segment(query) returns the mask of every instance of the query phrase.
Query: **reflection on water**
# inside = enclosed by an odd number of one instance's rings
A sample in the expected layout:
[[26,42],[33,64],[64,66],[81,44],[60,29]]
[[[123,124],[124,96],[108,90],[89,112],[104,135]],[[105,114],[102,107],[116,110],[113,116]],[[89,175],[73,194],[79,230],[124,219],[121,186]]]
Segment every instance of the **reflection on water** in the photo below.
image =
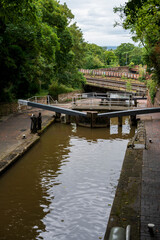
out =
[[122,128],[117,128],[117,119],[112,119],[111,128],[94,129],[78,127],[75,125],[55,124],[46,132],[38,143],[11,169],[4,175],[0,179],[0,239],[30,239],[75,240],[94,240],[104,236],[108,218],[113,200],[118,179],[128,140],[133,136],[135,130],[130,128],[127,117],[125,117]]

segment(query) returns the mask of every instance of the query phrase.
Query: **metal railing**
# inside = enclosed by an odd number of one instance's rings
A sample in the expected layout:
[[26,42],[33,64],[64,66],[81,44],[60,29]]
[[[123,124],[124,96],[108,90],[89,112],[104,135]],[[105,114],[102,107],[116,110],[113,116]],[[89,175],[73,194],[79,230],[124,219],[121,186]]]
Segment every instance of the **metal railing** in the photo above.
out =
[[39,103],[45,104],[49,104],[49,105],[53,104],[57,104],[58,102],[58,101],[53,99],[50,95],[46,95],[48,96],[32,96],[32,97],[27,99],[27,101]]
[[105,106],[125,106],[129,107],[136,106],[136,100],[139,98],[135,98],[133,93],[127,93],[121,92],[117,93],[110,91],[111,92],[103,93],[99,93],[93,92],[78,94],[74,97],[72,99],[72,107],[83,105],[90,106],[97,106],[101,105]]

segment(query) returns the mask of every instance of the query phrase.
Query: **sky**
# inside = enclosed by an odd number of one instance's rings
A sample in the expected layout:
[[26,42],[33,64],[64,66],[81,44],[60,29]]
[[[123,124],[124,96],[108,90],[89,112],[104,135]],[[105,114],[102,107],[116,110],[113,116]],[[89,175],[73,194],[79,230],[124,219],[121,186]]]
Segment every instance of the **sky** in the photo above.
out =
[[77,22],[78,27],[82,30],[85,41],[89,43],[94,43],[100,46],[118,46],[122,43],[134,43],[131,38],[131,36],[128,31],[125,30],[121,27],[113,27],[115,21],[119,19],[118,14],[113,13],[113,8],[116,6],[120,6],[120,4],[124,4],[128,0],[60,0],[61,5],[65,2],[70,10],[71,10],[75,17],[73,22]]

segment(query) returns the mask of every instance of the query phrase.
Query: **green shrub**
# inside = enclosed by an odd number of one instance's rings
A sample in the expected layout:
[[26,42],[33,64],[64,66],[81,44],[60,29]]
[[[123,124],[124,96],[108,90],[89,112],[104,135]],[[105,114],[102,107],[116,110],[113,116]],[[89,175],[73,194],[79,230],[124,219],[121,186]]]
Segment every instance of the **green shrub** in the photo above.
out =
[[130,62],[128,66],[129,66],[129,68],[135,67],[133,66],[136,65],[132,62]]
[[54,82],[50,85],[48,94],[52,96],[54,99],[58,99],[58,95],[64,93],[66,93],[74,91],[74,89],[72,88],[70,88],[62,84],[59,84],[58,82]]
[[154,99],[156,94],[157,88],[157,82],[151,79],[147,81],[147,86],[149,90],[149,92],[151,99],[152,104],[154,104]]
[[132,90],[131,79],[128,79],[126,83],[126,90],[131,91]]
[[145,82],[146,81],[145,77],[141,76],[137,79],[141,82]]

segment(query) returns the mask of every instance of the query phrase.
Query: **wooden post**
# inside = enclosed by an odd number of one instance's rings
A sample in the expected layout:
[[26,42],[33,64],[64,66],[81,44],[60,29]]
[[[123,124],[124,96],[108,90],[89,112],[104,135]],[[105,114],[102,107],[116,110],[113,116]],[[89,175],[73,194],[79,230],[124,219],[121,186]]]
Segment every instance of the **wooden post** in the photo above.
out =
[[122,116],[120,117],[118,117],[118,126],[122,126]]
[[107,127],[110,127],[110,118],[107,117],[106,120]]
[[91,127],[96,127],[96,122],[97,114],[99,113],[95,112],[92,112],[91,115]]
[[96,127],[96,124],[97,112],[87,112],[87,116],[90,120],[90,126],[91,128]]
[[137,126],[137,122],[136,115],[131,115],[130,117],[131,125],[135,126],[136,124]]
[[66,114],[66,124],[70,124],[71,122],[71,116]]
[[135,99],[135,107],[137,107],[137,99]]

